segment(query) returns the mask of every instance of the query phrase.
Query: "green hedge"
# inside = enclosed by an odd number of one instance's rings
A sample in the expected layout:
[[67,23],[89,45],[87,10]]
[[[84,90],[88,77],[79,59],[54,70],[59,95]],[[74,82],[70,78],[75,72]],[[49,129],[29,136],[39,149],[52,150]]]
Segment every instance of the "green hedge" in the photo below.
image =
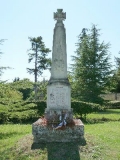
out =
[[[45,108],[47,107],[45,101],[40,101],[36,102],[32,101],[33,102],[25,101],[21,101],[17,102],[8,103],[8,105],[5,103],[0,104],[0,123],[9,123],[7,122],[20,123],[33,122],[37,120],[39,117],[44,115]],[[81,116],[82,117],[86,117],[86,115],[90,113],[99,111],[99,110],[103,109],[100,105],[96,104],[83,102],[79,101],[73,101],[71,102],[71,106],[73,109],[73,113]]]
[[120,109],[120,101],[111,101],[106,104],[106,108],[113,109]]
[[37,111],[38,113],[37,109],[37,105],[35,103],[24,101],[20,101],[18,102],[8,103],[8,106],[7,104],[3,105],[3,104],[4,103],[0,104],[0,123],[4,123],[11,122],[15,123],[22,122],[20,123],[24,122],[23,123],[25,122],[32,121],[39,117],[39,113],[38,115]]
[[91,103],[79,101],[72,101],[71,104],[71,106],[73,109],[74,114],[77,114],[81,116],[82,118],[84,116],[86,119],[86,115],[93,112],[97,112],[104,109],[104,107],[103,107],[98,104]]

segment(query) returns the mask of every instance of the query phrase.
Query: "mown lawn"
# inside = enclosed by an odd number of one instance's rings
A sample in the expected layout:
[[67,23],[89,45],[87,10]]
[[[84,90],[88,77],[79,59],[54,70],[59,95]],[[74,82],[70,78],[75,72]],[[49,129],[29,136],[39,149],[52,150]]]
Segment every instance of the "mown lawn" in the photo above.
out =
[[120,121],[120,109],[106,109],[108,110],[97,113],[92,113],[87,115],[87,123],[90,123],[88,122],[93,123],[99,123],[103,121],[103,122],[108,121]]
[[[119,118],[120,120],[120,113],[119,115],[120,110],[108,110],[108,112],[96,114],[92,114],[88,115],[88,120],[98,119],[95,124],[85,123],[85,135],[86,143],[88,143],[84,146],[79,146],[78,144],[72,143],[55,143],[41,144],[38,149],[32,150],[31,147],[33,141],[31,133],[31,125],[19,125],[21,124],[16,125],[12,124],[4,125],[0,125],[0,160],[54,160],[80,160],[78,159],[85,160],[120,160],[120,123]],[[103,121],[103,120],[107,120],[105,119],[109,119],[109,121]],[[104,119],[103,118],[104,115]]]
[[[85,134],[86,140],[88,144],[85,146],[81,148],[83,148],[83,152],[81,157],[85,160],[91,159],[110,160],[120,160],[120,122],[116,122],[118,121],[114,122],[108,122],[96,124],[86,124],[85,127]],[[86,151],[86,155],[85,153]]]

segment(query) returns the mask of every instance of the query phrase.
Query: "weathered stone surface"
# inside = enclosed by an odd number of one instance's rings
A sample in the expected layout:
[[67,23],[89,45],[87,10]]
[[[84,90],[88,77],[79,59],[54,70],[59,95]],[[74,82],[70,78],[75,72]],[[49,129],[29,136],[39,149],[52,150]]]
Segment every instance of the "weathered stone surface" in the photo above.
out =
[[47,90],[47,107],[48,111],[50,109],[60,108],[58,109],[66,109],[70,110],[71,108],[71,99],[70,101],[71,94],[71,90],[70,85],[67,85],[59,83],[54,83],[50,85],[48,85]]
[[34,137],[34,143],[47,142],[73,142],[77,141],[76,142],[81,140],[82,138],[83,140],[84,132],[84,126],[83,124],[79,119],[73,120],[73,123],[68,123],[66,127],[64,125],[62,128],[55,130],[57,129],[52,128],[52,125],[50,124],[48,125],[46,121],[43,119],[39,119],[39,120],[34,123],[33,122],[32,129],[32,133]]
[[62,9],[58,9],[56,13],[54,13],[54,19],[57,20],[54,30],[53,39],[53,44],[52,55],[52,59],[51,76],[51,80],[60,79],[67,79],[67,62],[66,45],[66,32],[64,26],[63,21],[66,17],[66,13],[64,13],[63,14]]
[[58,9],[56,13],[54,13],[54,19],[57,21],[54,29],[53,40],[52,58],[51,75],[50,79],[48,83],[47,90],[47,108],[45,112],[46,114],[45,113],[46,118],[52,119],[50,118],[53,114],[54,117],[54,114],[53,113],[57,111],[57,115],[60,115],[61,110],[66,110],[67,114],[68,112],[71,120],[71,113],[72,115],[71,108],[71,89],[67,76],[67,62],[66,43],[66,33],[65,28],[63,22],[66,18],[66,13],[64,13],[62,9]]

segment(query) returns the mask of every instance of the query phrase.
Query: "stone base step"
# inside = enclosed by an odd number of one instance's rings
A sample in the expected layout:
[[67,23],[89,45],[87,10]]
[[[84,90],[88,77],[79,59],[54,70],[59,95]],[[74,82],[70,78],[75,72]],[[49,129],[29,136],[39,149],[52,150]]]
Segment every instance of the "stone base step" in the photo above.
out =
[[46,119],[45,118],[41,119],[43,118],[39,119],[34,123],[32,125],[32,132],[34,139],[34,143],[47,142],[76,142],[80,141],[84,139],[84,126],[81,120],[79,119],[73,119],[73,122],[71,123],[69,123],[65,126],[63,126],[58,129],[54,128],[52,124],[47,123]]

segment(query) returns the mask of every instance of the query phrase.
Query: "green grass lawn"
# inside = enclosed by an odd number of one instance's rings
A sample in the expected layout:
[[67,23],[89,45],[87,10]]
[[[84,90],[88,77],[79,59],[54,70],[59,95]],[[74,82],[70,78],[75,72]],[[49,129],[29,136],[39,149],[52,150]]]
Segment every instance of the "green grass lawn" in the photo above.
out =
[[[88,119],[99,119],[98,123],[93,124],[87,123],[85,123],[85,135],[86,143],[88,143],[84,146],[78,146],[77,144],[73,143],[55,143],[41,144],[40,148],[35,150],[31,150],[31,146],[33,141],[31,133],[31,125],[16,125],[12,124],[4,125],[0,125],[0,160],[54,160],[80,160],[78,159],[85,160],[120,160],[120,121],[118,121],[120,117],[120,113],[119,115],[120,110],[108,110],[106,113],[102,112],[98,114],[92,114],[88,115]],[[105,122],[101,121],[102,116],[110,120]]]
[[86,124],[85,127],[85,134],[86,140],[88,143],[87,145],[83,147],[83,148],[86,153],[87,154],[82,153],[82,157],[84,157],[83,159],[87,160],[88,159],[93,159],[116,160],[120,160],[120,122],[104,122],[106,123],[92,124]]
[[90,123],[94,122],[93,123],[97,122],[108,121],[120,121],[120,109],[106,109],[108,110],[97,113],[92,113],[87,115],[87,122],[92,122]]
[[21,125],[17,124],[19,125],[7,124],[9,125],[0,125],[0,151],[4,151],[4,150],[9,148],[13,146],[17,141],[18,140],[25,135],[31,133],[31,125]]

